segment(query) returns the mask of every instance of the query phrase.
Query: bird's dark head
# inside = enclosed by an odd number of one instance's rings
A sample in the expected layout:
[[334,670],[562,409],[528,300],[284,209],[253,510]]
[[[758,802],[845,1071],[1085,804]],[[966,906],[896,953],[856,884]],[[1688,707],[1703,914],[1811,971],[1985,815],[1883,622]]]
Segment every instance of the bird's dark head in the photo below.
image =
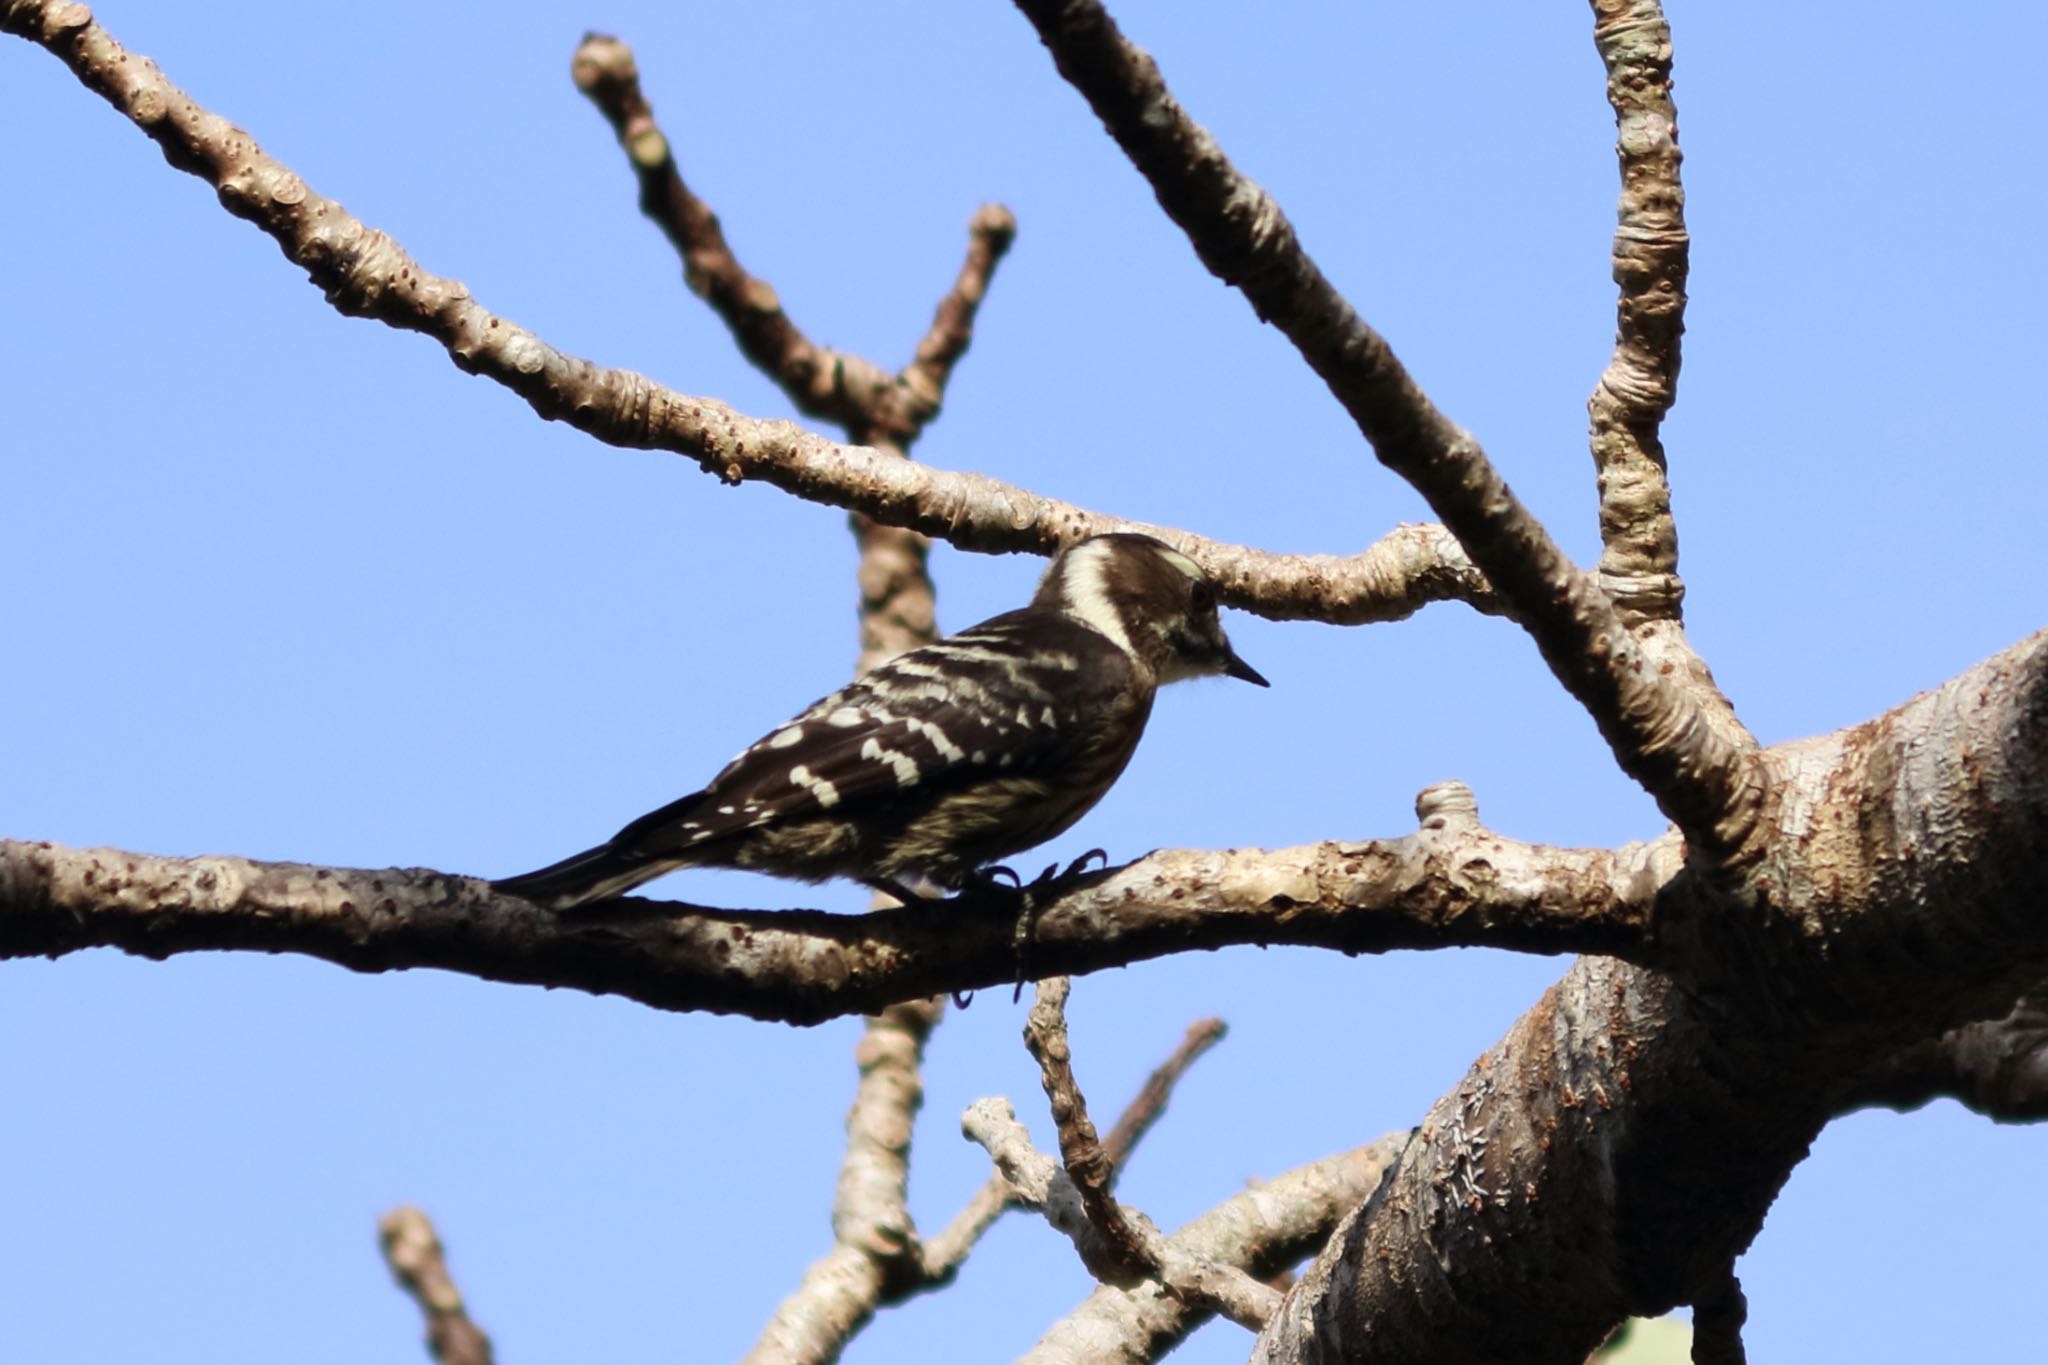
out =
[[1267,686],[1266,680],[1235,654],[1220,623],[1214,587],[1191,559],[1152,537],[1132,532],[1095,536],[1068,547],[1053,560],[1033,599],[1032,607],[1057,610],[1106,637],[1150,668],[1162,684],[1192,677],[1224,675]]

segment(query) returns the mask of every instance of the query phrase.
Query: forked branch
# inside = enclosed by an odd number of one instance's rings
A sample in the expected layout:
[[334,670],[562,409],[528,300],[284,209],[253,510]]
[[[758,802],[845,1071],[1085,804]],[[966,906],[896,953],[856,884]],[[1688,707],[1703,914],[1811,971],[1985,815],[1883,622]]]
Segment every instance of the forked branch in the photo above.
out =
[[229,211],[260,226],[321,287],[336,310],[434,338],[458,367],[508,387],[548,420],[566,421],[608,445],[680,453],[728,484],[758,480],[814,502],[845,508],[976,551],[1050,553],[1076,539],[1117,529],[1157,534],[1201,563],[1227,603],[1271,617],[1355,624],[1403,619],[1433,601],[1462,600],[1485,612],[1505,612],[1480,572],[1441,527],[1402,527],[1357,556],[1275,555],[1084,509],[985,476],[927,468],[871,447],[836,444],[783,422],[752,419],[716,400],[682,394],[631,371],[609,369],[554,349],[532,332],[479,306],[460,282],[426,272],[387,235],[369,228],[262,151],[249,134],[198,106],[146,60],[127,53],[81,6],[52,0],[3,0],[0,27],[41,44],[161,145],[168,162],[211,183]]
[[1285,334],[1358,426],[1379,459],[1420,491],[1531,635],[1553,672],[1595,719],[1622,768],[1645,787],[1701,855],[1718,862],[1737,857],[1755,829],[1760,805],[1751,770],[1754,747],[1696,697],[1685,673],[1666,674],[1647,656],[1606,594],[1571,562],[1537,518],[1516,498],[1473,437],[1436,408],[1378,333],[1364,321],[1309,256],[1277,202],[1233,165],[1209,133],[1174,99],[1153,59],[1127,41],[1097,0],[1017,0],[1068,81],[1084,96],[1212,273],[1242,292],[1260,317]]
[[994,271],[1015,235],[1015,217],[1002,205],[985,205],[972,218],[968,253],[952,289],[944,296],[912,362],[895,375],[858,355],[818,345],[785,312],[776,289],[744,268],[726,238],[717,215],[684,182],[670,140],[658,125],[642,89],[632,49],[615,37],[590,33],[578,48],[571,69],[576,83],[611,123],[639,182],[641,211],[661,228],[683,259],[687,282],[726,323],[746,357],[775,381],[802,413],[844,428],[859,444],[884,443],[905,450],[937,412],[952,369],[971,341],[974,316]]

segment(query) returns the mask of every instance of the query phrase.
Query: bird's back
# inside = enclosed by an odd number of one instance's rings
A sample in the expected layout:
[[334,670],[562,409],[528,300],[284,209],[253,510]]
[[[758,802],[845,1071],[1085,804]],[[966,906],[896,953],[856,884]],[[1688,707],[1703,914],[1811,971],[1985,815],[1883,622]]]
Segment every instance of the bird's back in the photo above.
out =
[[1129,760],[1149,712],[1153,692],[1127,653],[1094,631],[1055,614],[1014,611],[889,661],[810,707],[736,757],[705,789],[639,819],[615,836],[614,847],[648,859],[700,866],[768,866],[781,874],[819,880],[840,875],[896,880],[923,875],[949,885],[973,867],[1041,843],[1067,828],[1098,800]]

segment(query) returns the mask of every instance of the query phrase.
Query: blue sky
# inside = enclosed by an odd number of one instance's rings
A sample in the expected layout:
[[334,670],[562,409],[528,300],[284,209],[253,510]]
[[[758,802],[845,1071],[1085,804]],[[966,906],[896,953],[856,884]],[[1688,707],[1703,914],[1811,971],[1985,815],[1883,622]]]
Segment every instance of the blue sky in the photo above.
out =
[[[727,490],[677,457],[603,448],[452,367],[430,342],[332,313],[298,272],[47,55],[0,42],[0,274],[10,636],[0,834],[90,845],[503,875],[568,853],[693,786],[752,737],[843,679],[855,652],[851,548],[841,515],[757,486]],[[921,457],[1122,514],[1275,549],[1347,553],[1425,510],[1370,454],[1287,345],[1206,274],[1008,5],[441,5],[366,24],[286,5],[103,3],[114,35],[363,219],[561,348],[768,416],[787,410],[683,285],[606,129],[566,74],[586,27],[626,37],[689,178],[813,338],[900,365],[953,272],[976,204],[1008,202],[1022,228]],[[412,1200],[436,1216],[473,1308],[508,1360],[734,1358],[822,1250],[857,1023],[796,1030],[422,973],[370,978],[296,958],[190,957],[159,964],[100,953],[0,967],[0,1351],[26,1363],[409,1359],[419,1327],[375,1255],[376,1214]],[[2040,435],[2044,108],[1988,51],[2040,51],[2048,11],[1995,3],[1962,25],[1930,6],[1724,3],[1673,5],[1694,268],[1680,402],[1667,427],[1692,634],[1749,723],[1770,743],[1862,721],[2041,626]],[[1612,340],[1613,128],[1583,6],[1169,5],[1115,8],[1238,162],[1279,197],[1320,262],[1582,561],[1598,552],[1583,402]],[[1653,837],[1662,824],[1514,628],[1450,606],[1371,630],[1232,620],[1237,646],[1275,685],[1177,688],[1117,792],[1049,855],[1402,834],[1420,786],[1459,777],[1505,834],[1580,845]],[[1138,1155],[1122,1193],[1169,1226],[1264,1176],[1412,1123],[1564,964],[1476,951],[1371,958],[1235,949],[1082,979],[1072,1008],[1079,1076],[1106,1118],[1198,1015],[1233,1026]],[[1743,1266],[1756,1359],[2018,1355],[2035,1282],[2048,1138],[1939,1107],[1837,1123],[1797,1171]],[[1087,1291],[1084,1273],[1046,1227],[1013,1215],[949,1290],[879,1319],[847,1360],[1006,1359]],[[1047,1135],[1016,1006],[990,992],[934,1040],[912,1206],[936,1228],[984,1176],[956,1121],[973,1097],[1005,1093]],[[941,622],[956,629],[1023,600],[1040,562],[937,552]],[[860,908],[862,893],[690,874],[664,888],[716,903]],[[1248,1339],[1225,1324],[1176,1359],[1241,1360]]]

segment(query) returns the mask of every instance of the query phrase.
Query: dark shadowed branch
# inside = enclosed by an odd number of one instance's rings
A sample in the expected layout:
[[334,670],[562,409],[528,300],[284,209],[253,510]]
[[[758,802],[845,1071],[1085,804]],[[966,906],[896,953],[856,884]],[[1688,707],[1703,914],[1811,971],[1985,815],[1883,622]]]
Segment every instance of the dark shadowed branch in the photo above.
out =
[[1846,1108],[1880,1107],[1909,1111],[1942,1098],[1952,1099],[1978,1113],[2001,1122],[2040,1122],[2048,1119],[2048,990],[2036,990],[2021,999],[2001,1018],[1965,1024],[1931,1040],[1908,1047],[1877,1070],[1852,1093]]
[[1694,1305],[1691,1357],[1695,1365],[1746,1365],[1746,1353],[1741,1332],[1747,1320],[1747,1302],[1738,1279],[1732,1269],[1717,1278],[1711,1288],[1697,1296]]

